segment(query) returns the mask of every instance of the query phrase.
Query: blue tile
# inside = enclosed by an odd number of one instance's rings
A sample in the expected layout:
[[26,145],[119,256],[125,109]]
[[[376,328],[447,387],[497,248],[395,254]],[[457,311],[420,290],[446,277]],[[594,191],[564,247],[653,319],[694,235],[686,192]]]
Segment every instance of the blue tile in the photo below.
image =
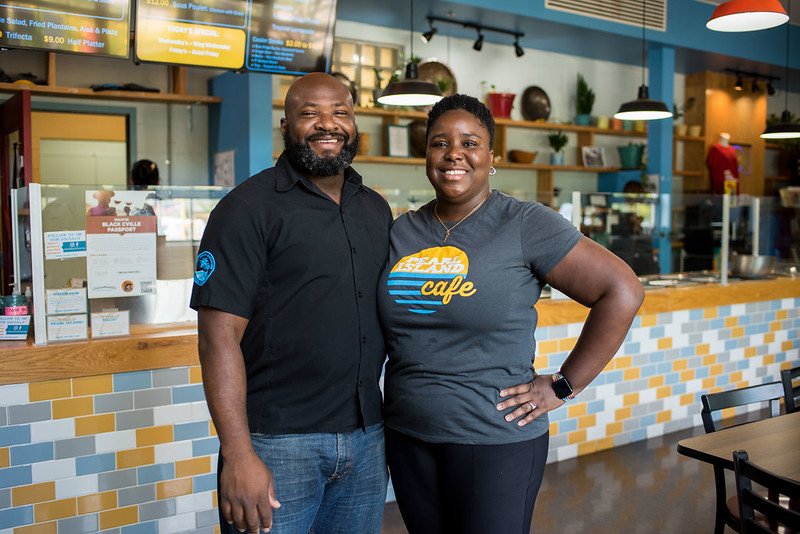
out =
[[178,424],[174,424],[174,434],[173,441],[177,442],[187,440],[205,437],[209,436],[210,430],[208,421],[201,421],[192,423]]
[[149,522],[126,526],[120,530],[120,534],[159,534],[158,521],[149,521]]
[[723,305],[725,306],[720,306],[718,309],[718,315],[725,317],[727,317],[731,315],[732,311],[732,307],[729,305]]
[[80,457],[76,458],[76,475],[78,476],[115,470],[116,466],[115,461],[115,453],[112,452],[108,453]]
[[705,378],[709,376],[709,369],[706,367],[700,367],[695,370],[695,378],[697,379],[701,378]]
[[32,471],[30,465],[25,465],[23,466],[19,466],[0,469],[0,488],[6,488],[30,484],[32,483]]
[[137,475],[138,485],[148,484],[164,480],[172,479],[175,477],[174,470],[174,463],[170,463],[168,464],[157,464],[138,468]]
[[670,385],[677,384],[680,380],[680,373],[674,372],[676,373],[668,373],[665,377],[665,383],[666,385]]
[[0,528],[6,529],[33,523],[33,505],[1,510],[0,511]]
[[567,419],[567,410],[554,410],[547,413],[547,416],[550,422],[556,422],[561,421]]
[[695,353],[695,346],[685,346],[687,347],[682,347],[680,350],[680,356],[686,358],[684,357],[689,357],[694,355]]
[[17,425],[13,426],[0,427],[0,447],[30,443],[31,442],[30,425]]
[[172,396],[173,394],[173,404],[202,401],[205,400],[204,392],[202,384],[197,384],[195,385],[173,387]]
[[605,400],[599,400],[591,401],[587,403],[587,414],[593,414],[602,412],[605,408]]
[[631,442],[642,441],[647,439],[647,434],[646,429],[642,428],[636,430],[631,433]]
[[640,343],[641,342],[629,342],[625,344],[624,348],[624,352],[627,354],[637,354],[641,352]]
[[592,384],[596,386],[606,384],[606,373],[601,372],[592,382]]
[[662,362],[664,363],[660,363],[656,366],[657,372],[657,374],[666,374],[672,371],[672,363],[670,362]]
[[660,363],[664,361],[666,356],[664,352],[665,351],[656,351],[650,355],[649,360],[652,363]]
[[53,447],[53,442],[46,442],[27,445],[16,446],[10,449],[10,462],[12,466],[17,465],[31,464],[39,462],[51,460],[54,458]]
[[137,372],[121,373],[113,375],[114,392],[127,391],[152,387],[152,371],[139,371]]
[[208,438],[195,440],[192,442],[193,450],[193,456],[204,456],[216,453],[219,451],[219,440],[217,436]]
[[696,321],[703,320],[704,318],[704,313],[703,309],[693,309],[691,310],[690,311],[690,320],[692,321]]
[[641,420],[641,425],[639,426],[646,427],[657,424],[656,423],[656,418],[655,414],[649,414],[647,415],[642,417]]
[[577,424],[578,422],[576,418],[571,418],[560,422],[558,426],[558,431],[560,435],[564,433],[573,431],[577,429]]
[[643,379],[644,378],[650,377],[656,374],[656,365],[645,365],[640,368],[640,375]]
[[686,384],[684,383],[679,383],[672,386],[672,392],[673,396],[678,395],[684,394],[686,391]]
[[733,339],[725,340],[724,349],[727,351],[737,348],[737,340]]
[[613,384],[618,383],[623,381],[624,375],[622,370],[613,370],[615,371],[610,371],[606,373],[606,384]]
[[216,473],[210,473],[193,477],[193,489],[194,493],[199,493],[203,492],[217,489],[217,477]]
[[716,377],[716,385],[720,386],[727,385],[730,383],[729,376],[730,375],[724,374],[723,374]]
[[661,338],[665,336],[665,328],[662,326],[658,326],[650,329],[649,336],[650,340],[651,339]]

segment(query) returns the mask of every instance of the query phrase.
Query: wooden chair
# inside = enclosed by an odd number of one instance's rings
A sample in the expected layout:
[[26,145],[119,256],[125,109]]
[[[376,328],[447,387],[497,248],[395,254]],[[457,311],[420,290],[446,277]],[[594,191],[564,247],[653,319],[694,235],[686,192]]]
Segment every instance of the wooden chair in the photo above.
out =
[[[771,473],[750,462],[746,451],[733,451],[733,457],[737,488],[741,534],[770,534],[782,532],[800,532],[800,483]],[[775,494],[788,497],[789,507],[782,506],[776,503]],[[765,497],[763,492],[753,491],[753,483],[765,488],[771,497]]]
[[[711,394],[705,394],[701,396],[702,408],[701,415],[705,432],[710,433],[719,430],[722,426],[715,423],[713,414],[723,409],[759,403],[769,402],[770,417],[780,416],[780,399],[784,397],[783,387],[781,381]],[[716,509],[715,534],[723,534],[726,524],[736,531],[740,532],[740,521],[738,515],[738,506],[735,495],[729,501],[727,494],[725,475],[725,468],[718,466],[714,466],[714,472],[716,491]]]
[[786,413],[791,413],[800,409],[800,366],[794,368],[781,371],[781,378],[783,385],[785,396],[785,409]]

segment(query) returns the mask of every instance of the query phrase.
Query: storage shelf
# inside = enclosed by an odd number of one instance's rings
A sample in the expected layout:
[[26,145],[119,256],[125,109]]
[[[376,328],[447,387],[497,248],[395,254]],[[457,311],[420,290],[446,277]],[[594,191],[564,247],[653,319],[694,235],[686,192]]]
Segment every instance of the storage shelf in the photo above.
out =
[[701,177],[704,175],[703,171],[680,170],[674,170],[673,173],[674,176],[691,177]]
[[150,102],[159,103],[211,104],[219,103],[223,100],[218,96],[166,93],[157,93],[141,91],[102,91],[96,92],[89,88],[43,85],[7,83],[0,83],[0,92],[16,92],[26,90],[36,95],[116,100]]
[[678,135],[674,135],[674,139],[677,141],[690,142],[704,143],[706,138],[699,136]]

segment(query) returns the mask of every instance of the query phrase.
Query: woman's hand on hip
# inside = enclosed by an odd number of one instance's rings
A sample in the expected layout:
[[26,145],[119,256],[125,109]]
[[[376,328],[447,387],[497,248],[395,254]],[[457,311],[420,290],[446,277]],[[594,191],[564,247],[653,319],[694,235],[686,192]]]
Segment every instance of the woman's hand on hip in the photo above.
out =
[[551,386],[552,380],[551,375],[540,375],[536,374],[531,382],[521,384],[501,390],[499,394],[503,400],[495,406],[499,412],[509,409],[516,408],[505,416],[505,421],[514,422],[519,426],[524,426],[540,416],[564,404],[564,402],[556,397]]

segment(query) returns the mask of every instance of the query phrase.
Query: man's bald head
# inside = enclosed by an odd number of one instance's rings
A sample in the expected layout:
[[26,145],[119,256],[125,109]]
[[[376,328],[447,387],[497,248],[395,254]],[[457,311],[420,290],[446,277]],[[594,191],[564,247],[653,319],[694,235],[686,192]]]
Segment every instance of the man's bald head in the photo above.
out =
[[338,79],[326,73],[315,72],[304,75],[293,82],[286,95],[285,104],[286,115],[290,115],[290,111],[305,103],[314,102],[320,99],[329,99],[342,104],[352,109],[354,105],[350,92]]

